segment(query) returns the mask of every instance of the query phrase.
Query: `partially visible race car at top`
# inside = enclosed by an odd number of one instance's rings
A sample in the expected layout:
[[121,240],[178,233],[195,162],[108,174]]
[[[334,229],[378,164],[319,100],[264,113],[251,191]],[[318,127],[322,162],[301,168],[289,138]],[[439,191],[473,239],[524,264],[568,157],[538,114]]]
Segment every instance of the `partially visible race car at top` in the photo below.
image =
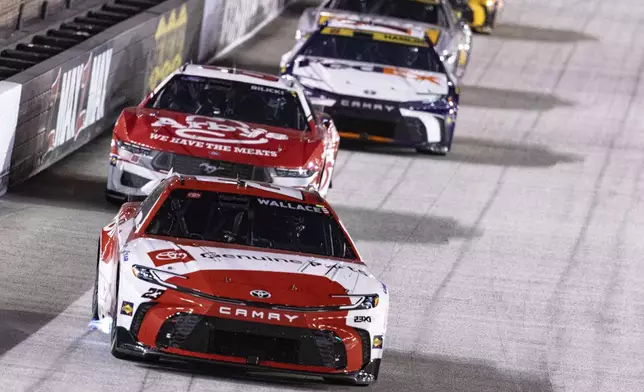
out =
[[449,0],[454,8],[457,17],[464,21],[466,23],[476,32],[486,34],[490,34],[495,26],[498,15],[503,6],[503,0]]
[[300,18],[296,35],[296,39],[301,39],[312,33],[331,18],[340,18],[355,15],[368,16],[375,22],[386,24],[390,23],[405,27],[420,27],[425,29],[433,44],[449,71],[451,71],[457,80],[463,79],[469,62],[472,45],[472,33],[470,27],[457,17],[448,0],[326,0],[317,7],[306,9]]
[[170,171],[188,175],[207,175],[269,182],[277,185],[315,190],[325,195],[330,186],[340,138],[332,120],[327,115],[314,113],[301,85],[293,78],[284,78],[260,73],[213,66],[185,65],[170,75],[136,107],[127,108],[122,112],[113,129],[107,190],[108,200],[122,201],[146,196],[140,189],[150,181],[163,177]]
[[123,359],[199,361],[239,365],[253,372],[293,373],[321,377],[330,381],[367,385],[377,380],[386,334],[389,300],[387,286],[369,272],[350,237],[334,211],[319,194],[259,182],[213,177],[172,175],[147,185],[152,189],[145,201],[124,203],[117,216],[101,232],[92,309],[93,322],[110,335],[110,350],[115,357]]
[[348,17],[344,19],[331,19],[304,40],[298,41],[293,49],[282,57],[281,74],[295,76],[305,88],[310,101],[332,117],[341,137],[414,147],[419,152],[443,155],[450,150],[457,117],[460,89],[433,48],[431,40],[422,28],[411,29],[393,24],[378,23],[367,17]]

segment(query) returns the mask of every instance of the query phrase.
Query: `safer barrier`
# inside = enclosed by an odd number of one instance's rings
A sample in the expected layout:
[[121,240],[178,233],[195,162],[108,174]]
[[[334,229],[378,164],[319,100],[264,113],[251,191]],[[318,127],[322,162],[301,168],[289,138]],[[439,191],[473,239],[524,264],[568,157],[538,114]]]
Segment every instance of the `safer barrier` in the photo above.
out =
[[[25,180],[50,166],[87,143],[112,125],[124,107],[138,104],[142,98],[173,71],[185,62],[202,62],[229,51],[279,14],[291,0],[169,0],[133,16],[88,38],[32,66],[0,83],[0,103],[3,109],[0,115],[0,162],[4,162],[0,176],[0,196],[8,182],[9,186]],[[11,116],[12,103],[18,116]],[[152,0],[136,0],[142,4]]]

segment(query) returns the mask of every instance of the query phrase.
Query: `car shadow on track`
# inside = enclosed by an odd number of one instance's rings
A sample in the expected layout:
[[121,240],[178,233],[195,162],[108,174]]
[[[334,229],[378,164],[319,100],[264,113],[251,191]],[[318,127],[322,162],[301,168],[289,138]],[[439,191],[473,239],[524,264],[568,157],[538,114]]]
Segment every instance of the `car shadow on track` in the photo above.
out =
[[[480,391],[513,392],[519,390],[523,392],[553,392],[552,385],[547,378],[529,374],[501,370],[491,362],[485,361],[427,355],[419,355],[394,351],[385,351],[383,362],[378,381],[373,385],[362,390],[378,391],[433,392],[476,392]],[[280,376],[261,374],[250,374],[241,369],[221,365],[196,365],[179,363],[155,365],[141,363],[140,366],[165,372],[173,372],[188,375],[207,381],[235,382],[246,384],[249,389],[266,387],[321,391],[355,391],[357,387],[324,383],[321,379],[313,378]]]
[[574,103],[557,97],[551,94],[526,91],[511,90],[487,87],[475,86],[466,86],[462,86],[462,91],[460,97],[460,105],[481,108],[516,110],[541,111],[551,110],[560,107],[572,107]]
[[510,23],[499,23],[493,30],[491,37],[505,39],[535,41],[550,43],[573,43],[581,41],[597,41],[598,37],[572,30],[548,28]]
[[[448,244],[452,238],[469,239],[480,236],[480,232],[469,227],[463,226],[456,220],[448,217],[424,216],[417,214],[386,211],[343,206],[334,206],[334,209],[340,217],[354,240],[381,242],[382,241],[400,243],[398,242],[429,244]],[[415,228],[411,237],[410,232],[411,228]]]
[[25,311],[0,309],[0,341],[0,357],[15,346],[23,341],[49,322],[57,315],[56,309],[52,309],[52,313],[45,313]]
[[556,152],[544,145],[507,142],[469,137],[462,137],[456,136],[453,143],[452,150],[445,156],[434,156],[419,154],[413,149],[374,144],[352,140],[342,140],[341,148],[346,150],[367,152],[391,155],[417,157],[421,159],[432,159],[437,161],[460,162],[471,164],[500,166],[505,167],[549,167],[564,163],[574,163],[583,161],[583,158],[577,155]]

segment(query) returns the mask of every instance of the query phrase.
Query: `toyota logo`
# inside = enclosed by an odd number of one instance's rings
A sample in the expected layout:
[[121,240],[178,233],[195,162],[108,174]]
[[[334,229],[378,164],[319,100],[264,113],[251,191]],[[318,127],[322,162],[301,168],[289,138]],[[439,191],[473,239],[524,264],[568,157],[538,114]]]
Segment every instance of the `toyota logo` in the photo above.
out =
[[364,93],[368,95],[376,95],[377,93],[376,91],[367,89],[368,90],[364,90]]
[[258,298],[266,299],[271,297],[271,295],[269,292],[262,290],[253,290],[250,292],[251,296]]
[[168,251],[166,252],[160,253],[156,255],[156,259],[159,260],[178,260],[187,258],[188,255],[184,252],[180,251]]

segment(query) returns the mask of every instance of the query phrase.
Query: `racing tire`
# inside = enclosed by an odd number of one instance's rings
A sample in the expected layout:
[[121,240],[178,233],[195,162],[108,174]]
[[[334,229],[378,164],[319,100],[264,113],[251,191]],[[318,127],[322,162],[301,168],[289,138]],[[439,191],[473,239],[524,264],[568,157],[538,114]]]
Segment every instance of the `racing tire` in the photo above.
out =
[[98,271],[100,259],[100,238],[98,243],[96,268],[92,301],[92,315],[90,320],[95,321],[99,319],[98,310]]

